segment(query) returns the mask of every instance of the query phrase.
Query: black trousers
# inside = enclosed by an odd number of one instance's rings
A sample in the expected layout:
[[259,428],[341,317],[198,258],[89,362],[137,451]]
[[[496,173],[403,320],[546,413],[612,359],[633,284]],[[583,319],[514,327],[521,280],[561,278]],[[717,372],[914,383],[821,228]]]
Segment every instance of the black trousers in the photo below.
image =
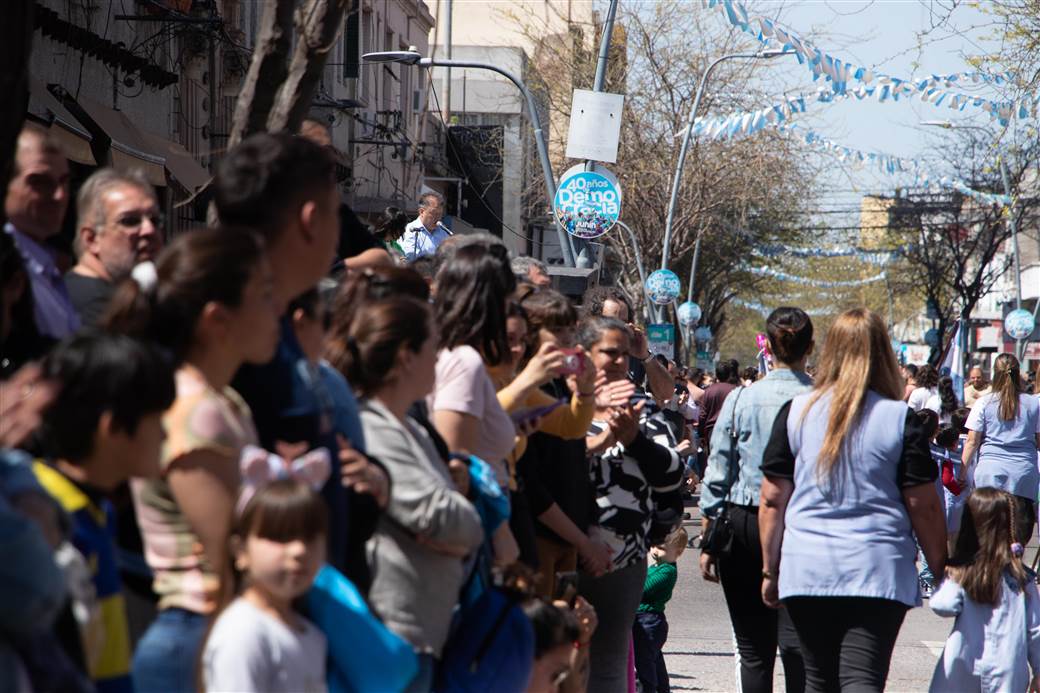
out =
[[718,560],[718,569],[736,639],[740,668],[740,686],[743,693],[770,693],[773,689],[773,675],[778,644],[784,669],[787,693],[801,693],[805,687],[805,673],[798,637],[785,609],[775,610],[765,606],[761,597],[762,554],[758,523],[757,508],[731,505],[729,515],[734,528],[734,540],[731,554]]
[[806,670],[806,691],[812,693],[879,693],[884,690],[893,649],[908,607],[904,604],[888,599],[844,597],[791,597],[784,601],[800,639]]
[[663,654],[663,648],[668,636],[668,623],[663,613],[637,613],[632,635],[634,656],[637,678],[640,684],[642,693],[670,693],[670,682]]

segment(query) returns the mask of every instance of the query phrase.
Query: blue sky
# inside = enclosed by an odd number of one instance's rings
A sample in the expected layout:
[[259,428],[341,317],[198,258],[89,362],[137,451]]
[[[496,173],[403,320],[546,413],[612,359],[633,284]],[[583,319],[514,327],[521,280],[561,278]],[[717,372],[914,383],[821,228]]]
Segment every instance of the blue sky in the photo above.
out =
[[[942,9],[950,2],[937,3],[926,0],[875,0],[871,2],[840,1],[760,2],[745,2],[749,12],[779,19],[782,25],[836,58],[896,77],[922,79],[931,74],[947,74],[974,70],[965,56],[993,49],[985,37],[988,31],[978,27],[990,20],[982,13],[964,3],[958,6],[949,22],[925,35],[934,22],[948,14]],[[931,162],[937,174],[948,173],[932,152],[944,130],[920,126],[921,120],[936,119],[983,126],[990,124],[988,115],[970,107],[961,112],[924,103],[916,99],[881,103],[871,100],[850,99],[829,104],[814,103],[795,121],[840,144],[867,152],[874,151]],[[897,186],[910,182],[875,171],[842,167],[834,158],[817,202],[822,207],[849,207],[857,205],[861,195],[869,193],[892,193]],[[825,81],[813,82],[808,69],[791,56],[762,63],[757,73],[764,83],[775,82],[777,97],[786,90],[812,92]],[[1001,95],[986,85],[963,89],[963,92],[996,99]],[[730,26],[719,12],[713,19],[725,26]]]

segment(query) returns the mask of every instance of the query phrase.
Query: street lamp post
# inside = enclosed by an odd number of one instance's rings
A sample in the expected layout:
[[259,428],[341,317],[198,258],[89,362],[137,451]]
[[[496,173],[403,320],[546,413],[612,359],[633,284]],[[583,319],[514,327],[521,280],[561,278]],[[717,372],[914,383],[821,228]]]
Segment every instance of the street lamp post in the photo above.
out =
[[[728,54],[718,58],[710,64],[703,74],[699,83],[689,115],[674,174],[663,242],[661,269],[667,269],[669,256],[674,214],[683,172],[683,167],[696,117],[697,112],[707,79],[714,68],[723,61],[740,58],[751,59],[771,59],[788,53],[788,51],[777,49],[772,49],[753,53]],[[695,250],[695,258],[699,248],[700,238],[698,234]]]
[[[1015,285],[1015,308],[1020,310],[1022,297],[1021,274],[1021,265],[1018,238],[1017,220],[1015,214],[1015,206],[1010,184],[1010,178],[1004,157],[1000,155],[998,159],[1003,187],[1006,195],[1011,201],[1007,221],[1012,244],[1013,266]],[[978,126],[955,124],[948,121],[934,120],[921,122],[922,125],[941,127],[945,129],[975,130],[990,134],[988,130]],[[1016,340],[1016,357],[1021,359],[1023,350],[1023,340]]]
[[416,51],[392,51],[368,53],[362,56],[363,61],[375,63],[399,63],[427,68],[438,67],[450,67],[482,69],[498,73],[513,83],[521,92],[525,99],[534,135],[547,192],[550,213],[553,217],[565,263],[568,267],[575,267],[575,262],[566,233],[552,214],[552,209],[556,185],[535,101],[527,86],[517,77],[510,72],[494,65],[479,62],[425,58]]
[[644,297],[644,312],[648,319],[652,318],[651,311],[651,302],[646,292],[646,275],[637,238],[631,228],[625,223],[619,220],[615,223],[625,230],[629,238],[635,258]]

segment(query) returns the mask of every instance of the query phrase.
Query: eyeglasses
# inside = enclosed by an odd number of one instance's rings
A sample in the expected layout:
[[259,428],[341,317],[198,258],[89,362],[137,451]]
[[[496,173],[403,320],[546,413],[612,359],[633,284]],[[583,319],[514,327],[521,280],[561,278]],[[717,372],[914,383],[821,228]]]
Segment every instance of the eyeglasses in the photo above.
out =
[[164,227],[164,216],[160,213],[147,214],[141,213],[127,213],[119,217],[115,220],[115,224],[123,228],[132,230],[140,228],[146,219],[150,222],[153,228],[159,229]]

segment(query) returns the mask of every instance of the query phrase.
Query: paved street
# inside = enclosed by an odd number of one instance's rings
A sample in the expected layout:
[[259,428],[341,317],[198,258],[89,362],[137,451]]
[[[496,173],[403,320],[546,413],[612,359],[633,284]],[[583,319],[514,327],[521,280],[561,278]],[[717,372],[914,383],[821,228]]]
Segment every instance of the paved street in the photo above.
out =
[[[673,690],[725,692],[735,690],[735,666],[733,637],[721,587],[702,580],[697,566],[699,551],[690,548],[680,557],[678,584],[672,599],[667,608],[670,631],[665,653]],[[911,610],[903,626],[893,659],[887,690],[894,693],[926,691],[933,669],[952,624],[952,620],[940,619],[929,610],[926,606]],[[699,533],[699,515],[694,508],[689,508],[696,522],[686,522],[691,538]],[[775,690],[783,691],[782,670],[778,658]]]

